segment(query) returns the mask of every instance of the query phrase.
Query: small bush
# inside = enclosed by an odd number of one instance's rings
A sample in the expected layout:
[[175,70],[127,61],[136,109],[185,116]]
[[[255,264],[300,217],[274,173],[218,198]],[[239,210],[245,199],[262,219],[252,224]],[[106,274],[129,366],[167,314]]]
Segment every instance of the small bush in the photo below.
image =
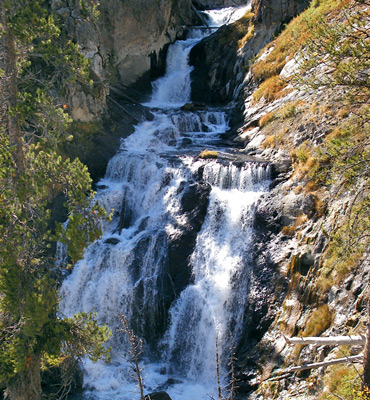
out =
[[250,40],[253,38],[254,34],[254,24],[250,24],[250,25],[246,34],[243,38],[238,41],[238,47],[241,48]]
[[293,225],[289,225],[291,226],[284,226],[282,229],[282,234],[289,237],[293,237],[295,235],[296,227]]
[[297,228],[304,224],[308,219],[307,215],[303,214],[298,217],[297,217],[295,221],[292,225],[282,227],[282,234],[289,237],[293,237],[295,234],[297,230]]
[[[247,11],[245,15],[241,18],[232,24],[226,26],[220,30],[220,43],[223,45],[227,45],[231,44],[236,47],[238,45],[240,48],[240,42],[244,40],[245,37],[249,35],[253,36],[254,32],[253,20],[254,16],[253,12]],[[245,42],[249,40],[248,38]]]
[[271,148],[279,146],[283,144],[284,140],[284,134],[287,132],[282,131],[275,135],[273,135],[267,136],[262,144],[262,147],[265,148]]
[[313,192],[318,190],[319,188],[316,182],[312,179],[310,179],[305,185],[304,189],[306,193],[308,193]]
[[292,154],[292,156],[296,159],[298,163],[304,164],[307,162],[311,155],[311,148],[309,147],[307,142],[303,142]]
[[280,118],[285,119],[291,118],[295,117],[298,113],[298,111],[296,105],[292,103],[288,103],[287,105],[280,109],[278,114]]

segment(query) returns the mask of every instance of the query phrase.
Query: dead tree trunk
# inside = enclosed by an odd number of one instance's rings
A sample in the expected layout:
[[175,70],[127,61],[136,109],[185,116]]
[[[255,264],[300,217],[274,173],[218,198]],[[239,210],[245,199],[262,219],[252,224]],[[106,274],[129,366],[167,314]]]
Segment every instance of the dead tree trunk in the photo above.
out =
[[317,346],[326,345],[361,345],[365,344],[366,337],[362,335],[354,335],[352,336],[343,336],[321,337],[299,337],[289,338],[285,337],[285,339],[288,343],[293,345],[297,344],[302,345],[307,345],[312,344]]
[[359,362],[363,359],[363,355],[357,355],[355,356],[351,356],[333,360],[315,363],[310,363],[295,367],[292,367],[283,371],[283,373],[287,373],[305,370],[311,369],[315,369],[328,366],[339,364],[350,363]]

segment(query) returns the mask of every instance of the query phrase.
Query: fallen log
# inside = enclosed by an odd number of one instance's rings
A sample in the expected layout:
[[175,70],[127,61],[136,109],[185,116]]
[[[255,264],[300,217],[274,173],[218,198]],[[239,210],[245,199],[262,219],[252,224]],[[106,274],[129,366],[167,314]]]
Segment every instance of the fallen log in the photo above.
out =
[[316,363],[314,363],[304,364],[300,366],[292,367],[281,372],[283,373],[287,373],[305,370],[310,369],[314,369],[322,367],[330,366],[331,365],[347,363],[362,362],[363,358],[363,354],[359,355],[351,356],[333,360]]
[[321,337],[298,337],[288,338],[284,336],[285,340],[290,344],[295,345],[295,344],[306,345],[312,344],[317,345],[364,345],[366,340],[365,336],[361,335],[357,335],[355,336],[343,336]]
[[124,112],[135,121],[138,123],[140,122],[139,119],[134,116],[128,111],[120,104],[111,97],[109,96],[108,95],[107,99],[112,102]]
[[208,27],[209,25],[207,21],[203,15],[198,11],[194,5],[195,4],[191,4],[191,7],[194,12],[198,17],[203,24]]

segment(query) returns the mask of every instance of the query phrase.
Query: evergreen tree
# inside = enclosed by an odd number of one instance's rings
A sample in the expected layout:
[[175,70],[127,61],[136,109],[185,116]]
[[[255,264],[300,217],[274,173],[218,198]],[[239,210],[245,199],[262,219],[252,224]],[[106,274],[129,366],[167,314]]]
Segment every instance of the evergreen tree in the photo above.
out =
[[[71,121],[62,105],[57,103],[52,94],[63,82],[81,80],[88,81],[88,63],[79,52],[75,44],[63,38],[57,20],[48,9],[48,0],[0,0],[1,43],[2,47],[1,95],[2,99],[0,126],[0,387],[6,387],[6,395],[12,400],[37,400],[42,398],[40,371],[50,365],[58,365],[64,360],[86,355],[94,360],[109,355],[103,344],[109,336],[108,327],[99,327],[91,315],[81,313],[73,318],[61,318],[58,311],[58,300],[57,283],[53,277],[54,259],[50,246],[60,239],[68,244],[71,265],[80,258],[86,245],[100,235],[99,219],[104,213],[97,204],[92,205],[91,181],[86,167],[77,160],[71,161],[58,154],[58,143],[68,139],[68,126]],[[51,216],[51,206],[55,197],[63,194],[68,215],[68,224],[54,225]],[[90,10],[86,3],[83,11]]]

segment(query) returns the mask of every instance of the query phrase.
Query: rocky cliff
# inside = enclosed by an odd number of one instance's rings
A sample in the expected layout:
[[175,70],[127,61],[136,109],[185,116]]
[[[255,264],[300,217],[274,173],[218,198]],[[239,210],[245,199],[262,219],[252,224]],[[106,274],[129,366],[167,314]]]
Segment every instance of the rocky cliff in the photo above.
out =
[[254,0],[251,5],[251,9],[246,13],[244,17],[234,24],[222,27],[214,34],[197,45],[192,51],[190,57],[191,64],[195,66],[192,76],[192,95],[194,101],[201,101],[210,103],[221,104],[235,99],[238,95],[239,86],[242,82],[249,67],[250,61],[282,28],[286,23],[305,9],[310,1],[306,0],[291,0],[287,1],[265,0]]
[[[325,31],[327,40],[335,44],[336,25],[341,26],[343,41],[357,36],[345,24],[345,14],[338,2],[315,2],[302,14],[288,25],[276,39],[272,40],[285,24],[309,5],[306,1],[281,2],[261,0],[253,3],[251,11],[238,23],[220,30],[194,48],[191,56],[194,67],[194,100],[225,104],[236,110],[235,125],[227,136],[246,154],[272,162],[275,171],[269,194],[265,195],[257,206],[254,268],[252,274],[255,287],[244,315],[250,316],[245,325],[244,338],[236,352],[240,398],[261,399],[332,399],[330,392],[347,399],[353,398],[343,389],[349,381],[359,377],[352,367],[323,368],[294,373],[288,371],[290,366],[326,360],[360,352],[360,347],[340,348],[333,346],[290,346],[284,337],[303,336],[365,334],[367,325],[366,304],[370,267],[368,234],[369,222],[364,213],[369,196],[369,184],[365,164],[369,149],[365,139],[368,121],[367,107],[359,106],[354,94],[348,97],[349,90],[344,76],[340,82],[331,80],[330,70],[337,74],[340,58],[330,64],[329,47],[320,37]],[[354,0],[351,4],[354,21],[362,20],[367,8]],[[345,60],[355,67],[362,60],[352,55]],[[361,96],[369,96],[360,79]],[[367,52],[367,44],[357,44],[359,50]],[[319,53],[321,61],[312,62]],[[323,32],[317,21],[326,28]],[[354,217],[353,210],[361,213]],[[202,62],[203,52],[206,60]]]
[[74,119],[82,121],[90,121],[100,117],[106,109],[106,98],[110,91],[110,86],[119,86],[121,89],[134,84],[136,89],[148,88],[150,81],[163,72],[167,46],[184,33],[184,29],[193,22],[193,13],[190,0],[182,0],[178,1],[170,0],[146,0],[126,1],[110,0],[102,2],[99,8],[100,16],[95,20],[87,20],[80,17],[83,10],[76,7],[75,3],[62,0],[54,0],[51,7],[65,22],[66,35],[78,43],[82,52],[91,62],[91,68],[92,76],[95,82],[93,90],[89,89],[72,88],[69,93],[72,115]]

